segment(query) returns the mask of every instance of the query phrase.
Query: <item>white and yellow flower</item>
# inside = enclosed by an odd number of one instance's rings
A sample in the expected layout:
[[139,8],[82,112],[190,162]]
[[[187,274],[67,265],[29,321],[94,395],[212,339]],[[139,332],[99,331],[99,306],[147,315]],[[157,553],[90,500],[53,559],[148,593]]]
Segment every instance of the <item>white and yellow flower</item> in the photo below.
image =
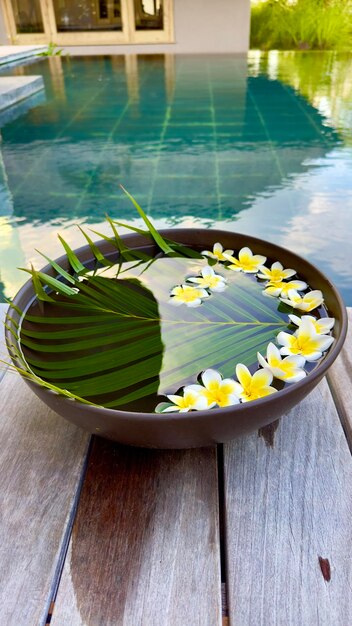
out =
[[203,299],[209,297],[208,292],[204,289],[194,287],[187,285],[179,285],[172,289],[171,294],[170,292],[171,297],[169,301],[172,305],[179,306],[185,304],[189,307],[197,307],[201,305]]
[[188,412],[194,410],[203,410],[211,408],[208,404],[207,399],[202,395],[193,390],[189,386],[184,388],[183,395],[167,395],[167,397],[174,405],[165,408],[162,412]]
[[229,249],[224,251],[222,246],[220,242],[216,242],[213,247],[213,251],[202,251],[201,255],[202,254],[218,261],[225,261],[227,260],[224,255],[225,254],[229,255],[233,255],[234,251]]
[[313,323],[309,320],[302,320],[302,321],[298,329],[293,335],[282,331],[278,334],[277,339],[278,343],[283,346],[280,350],[280,353],[284,355],[300,355],[310,362],[318,360],[322,357],[322,353],[328,349],[332,344],[334,340],[334,337],[318,334],[316,332]]
[[276,378],[289,383],[293,383],[297,382],[305,377],[306,373],[304,369],[302,369],[305,363],[305,357],[298,355],[292,355],[282,358],[279,350],[273,343],[269,343],[266,354],[266,360],[258,351],[257,355],[258,361],[262,367],[268,369],[272,374]]
[[277,297],[281,296],[287,298],[290,290],[301,291],[307,289],[308,285],[304,281],[296,280],[295,281],[285,282],[279,282],[275,283],[273,282],[269,282],[263,292],[266,295]]
[[247,402],[261,398],[277,392],[276,388],[269,386],[273,379],[272,373],[267,369],[263,369],[256,371],[252,376],[248,368],[243,364],[238,364],[236,367],[236,375],[239,382],[235,382],[235,393],[243,402]]
[[206,289],[210,289],[211,291],[218,292],[224,291],[226,288],[226,280],[222,275],[216,274],[212,268],[208,265],[201,269],[201,276],[188,278],[187,280],[194,283],[197,283],[199,287]]
[[282,264],[279,262],[274,262],[270,269],[264,266],[259,267],[260,272],[257,277],[263,279],[270,281],[270,283],[280,283],[286,279],[290,278],[296,274],[296,270],[292,269],[284,269]]
[[293,314],[289,314],[288,316],[291,322],[297,326],[300,327],[303,320],[310,320],[314,327],[316,333],[323,335],[328,334],[333,327],[335,323],[335,318],[328,318],[330,317],[325,318],[317,319],[313,316],[305,316],[299,317]]
[[206,398],[208,404],[207,408],[212,408],[215,404],[221,407],[225,407],[234,405],[239,403],[239,399],[235,393],[236,384],[234,380],[230,379],[223,379],[220,373],[213,369],[207,369],[202,373],[201,378],[203,385],[190,385],[189,388],[196,393],[201,395]]
[[252,251],[247,247],[245,247],[240,250],[238,255],[238,259],[231,255],[224,253],[225,259],[231,263],[227,266],[229,270],[230,269],[236,271],[242,271],[246,273],[256,273],[260,270],[258,269],[263,266],[266,260],[266,257],[261,255],[253,255]]
[[299,309],[303,311],[309,312],[318,307],[322,304],[324,300],[322,292],[319,290],[314,290],[309,292],[303,296],[299,294],[296,290],[292,289],[288,291],[288,298],[280,298],[282,302],[293,308]]

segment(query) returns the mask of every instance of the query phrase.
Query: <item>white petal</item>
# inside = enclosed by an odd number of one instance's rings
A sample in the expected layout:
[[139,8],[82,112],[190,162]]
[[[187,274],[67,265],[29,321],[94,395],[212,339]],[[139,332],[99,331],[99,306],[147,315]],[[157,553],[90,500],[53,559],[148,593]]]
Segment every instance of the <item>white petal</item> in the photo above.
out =
[[253,375],[253,384],[255,385],[258,381],[262,381],[262,386],[269,386],[273,379],[273,376],[271,372],[268,368],[264,368],[264,369],[257,370]]
[[179,306],[183,304],[183,301],[181,300],[176,296],[169,299],[168,303],[173,305],[175,306]]
[[277,297],[279,296],[282,290],[282,288],[280,287],[275,288],[274,286],[270,286],[265,289],[263,293],[268,296]]
[[[282,331],[277,335],[276,339],[279,344],[287,347],[291,345],[291,341],[292,335],[283,331]],[[283,354],[282,350],[280,348],[280,353]]]
[[220,242],[216,242],[213,247],[213,252],[216,253],[222,253],[223,251],[223,247]]
[[266,361],[262,355],[258,352],[257,353],[257,359],[260,365],[264,368],[268,366],[267,362]]
[[210,405],[208,405],[208,402],[204,395],[203,397],[201,394],[193,405],[193,408],[196,410],[205,410],[215,405],[215,403],[213,403]]
[[201,269],[201,273],[203,277],[214,276],[214,270],[208,265],[205,266],[205,267]]
[[180,408],[175,405],[168,407],[162,410],[162,413],[171,412],[180,412]]
[[271,357],[272,358],[276,359],[281,360],[279,349],[271,342],[270,342],[267,347],[267,358],[269,363],[270,361]]
[[203,383],[206,388],[207,388],[210,383],[214,381],[220,383],[222,382],[222,378],[221,374],[217,371],[213,369],[208,369],[203,372],[203,373],[201,377]]
[[188,279],[187,277],[187,281],[195,283],[200,283],[198,282],[202,281],[202,278],[198,277],[189,277]]
[[290,383],[294,383],[299,381],[306,377],[307,374],[306,373],[304,370],[300,369],[301,370],[296,371],[296,373],[290,377],[284,379],[285,382]]
[[177,405],[179,400],[180,400],[181,396],[177,395],[167,395],[166,397],[172,402]]
[[203,394],[204,390],[204,388],[202,385],[198,384],[193,384],[186,386],[184,390],[186,393],[186,390],[198,394]]
[[312,352],[309,356],[305,355],[306,361],[311,362],[318,360],[322,357],[322,352],[317,351],[313,353]]
[[325,351],[331,346],[334,341],[334,338],[330,336],[328,336],[322,335],[321,337],[326,340],[323,342],[319,342],[319,348],[322,350],[320,351]]
[[279,270],[283,270],[283,265],[279,262],[277,261],[272,264],[271,269],[272,270],[278,269]]
[[291,322],[297,326],[300,326],[301,320],[301,318],[300,317],[293,314],[289,314],[288,316]]
[[202,303],[201,299],[199,298],[196,299],[190,302],[186,302],[186,305],[191,308],[195,308],[201,305]]
[[239,400],[238,396],[234,394],[230,394],[227,398],[227,402],[226,406],[232,406],[238,404],[239,404]]
[[227,287],[227,286],[224,281],[222,281],[218,283],[219,284],[213,287],[210,287],[211,291],[217,292],[221,292],[225,290]]
[[301,368],[304,366],[306,359],[303,355],[293,355],[285,357],[285,362],[289,362],[295,364],[295,365],[297,368]]

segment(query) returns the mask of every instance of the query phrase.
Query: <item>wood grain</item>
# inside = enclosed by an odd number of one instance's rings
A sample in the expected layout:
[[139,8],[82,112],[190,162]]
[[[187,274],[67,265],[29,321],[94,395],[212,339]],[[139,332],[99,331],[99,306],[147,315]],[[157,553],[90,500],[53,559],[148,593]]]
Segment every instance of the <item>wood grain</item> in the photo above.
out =
[[334,400],[340,416],[341,421],[347,436],[351,450],[352,450],[352,308],[347,308],[349,326],[346,341],[342,350],[339,356],[329,371],[328,380]]
[[127,448],[97,438],[93,446],[66,561],[51,622],[52,626],[133,626],[216,626],[221,624],[221,599],[216,452],[215,448],[180,451],[163,451]]
[[0,474],[1,478],[0,529],[0,623],[9,626],[37,626],[44,624],[67,539],[69,523],[87,449],[88,435],[54,414],[38,400],[16,373],[7,372],[0,384]]
[[352,607],[351,598],[352,576],[351,550],[352,540],[352,462],[348,447],[327,383],[324,379],[315,390],[280,422],[271,447],[257,434],[241,438],[225,446],[224,455],[225,490],[225,515],[227,551],[227,574],[230,622],[234,626],[345,626],[352,623]]

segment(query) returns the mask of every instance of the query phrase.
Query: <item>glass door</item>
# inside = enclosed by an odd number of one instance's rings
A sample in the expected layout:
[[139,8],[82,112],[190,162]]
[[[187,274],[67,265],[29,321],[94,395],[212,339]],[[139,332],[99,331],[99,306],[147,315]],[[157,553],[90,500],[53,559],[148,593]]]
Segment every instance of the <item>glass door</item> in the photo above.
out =
[[5,17],[13,43],[47,43],[52,42],[59,46],[66,45],[101,45],[172,42],[172,0],[10,0],[5,0]]
[[46,11],[43,9],[41,0],[5,0],[3,8],[5,21],[9,32],[11,36],[11,42],[15,44],[43,44],[47,43],[50,31],[46,26]]

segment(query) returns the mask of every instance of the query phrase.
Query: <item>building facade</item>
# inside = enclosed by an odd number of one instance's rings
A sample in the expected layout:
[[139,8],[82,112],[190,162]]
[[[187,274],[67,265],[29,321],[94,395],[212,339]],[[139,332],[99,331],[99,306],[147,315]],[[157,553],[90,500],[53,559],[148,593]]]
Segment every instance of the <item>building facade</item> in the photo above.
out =
[[175,52],[184,53],[230,53],[247,51],[249,40],[250,0],[35,0],[2,0],[0,20],[0,44],[48,44],[52,42],[73,52],[82,52],[86,46],[99,46],[100,52],[110,51],[113,46],[114,52],[153,53]]

